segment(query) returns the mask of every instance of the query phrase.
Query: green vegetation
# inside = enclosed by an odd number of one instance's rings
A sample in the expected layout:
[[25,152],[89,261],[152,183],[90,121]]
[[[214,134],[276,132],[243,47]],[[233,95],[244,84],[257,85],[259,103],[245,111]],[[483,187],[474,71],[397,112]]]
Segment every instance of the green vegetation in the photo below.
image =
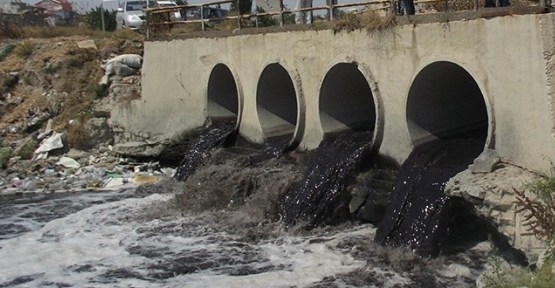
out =
[[550,260],[541,267],[533,271],[531,269],[513,266],[508,268],[501,267],[501,263],[494,263],[493,265],[495,268],[491,274],[485,278],[485,287],[492,288],[516,288],[520,287],[537,288],[552,288],[555,282],[555,275],[552,270],[553,260]]
[[13,44],[9,43],[11,44],[6,45],[4,49],[0,52],[0,61],[2,61],[13,51],[16,46],[17,45]]
[[5,166],[10,158],[13,157],[11,150],[6,148],[7,149],[0,148],[0,168],[5,168]]
[[20,38],[23,34],[23,29],[18,25],[11,20],[4,16],[0,14],[0,40],[3,39],[13,39]]
[[332,21],[332,26],[335,33],[342,31],[352,32],[352,31],[365,29],[369,32],[382,32],[392,28],[396,26],[396,19],[394,14],[381,15],[377,12],[373,10],[368,10],[358,13],[341,13],[337,20]]
[[[547,243],[554,243],[555,239],[555,201],[553,198],[555,194],[555,176],[541,178],[525,187],[527,192],[514,189],[518,199],[515,202],[517,206],[517,212],[524,214],[525,220],[524,224],[529,232],[538,238],[547,241]],[[533,288],[554,287],[555,279],[555,274],[552,268],[555,261],[553,251],[546,256],[546,261],[540,268],[535,270],[520,267],[500,268],[499,263],[494,263],[494,268],[493,273],[486,277],[486,287],[498,288],[523,287]]]
[[32,142],[27,142],[24,146],[19,148],[16,156],[20,156],[22,160],[23,159],[30,159],[33,157],[34,151],[35,151],[37,147],[36,143],[31,141]]
[[35,44],[31,41],[22,41],[15,47],[14,52],[19,58],[25,59],[30,57],[33,53],[35,49]]

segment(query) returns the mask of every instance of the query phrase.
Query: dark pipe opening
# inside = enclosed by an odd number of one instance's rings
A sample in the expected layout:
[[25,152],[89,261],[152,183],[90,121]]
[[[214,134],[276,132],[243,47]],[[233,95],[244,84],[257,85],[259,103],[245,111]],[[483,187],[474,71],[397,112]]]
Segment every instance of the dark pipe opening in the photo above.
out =
[[365,77],[360,71],[355,63],[341,63],[332,67],[326,75],[323,81],[321,89],[319,102],[320,118],[323,130],[326,135],[350,131],[374,131],[376,122],[376,116],[375,105],[371,89]]
[[210,117],[213,122],[217,122],[225,120],[237,120],[237,117],[239,109],[239,99],[237,86],[233,74],[227,66],[223,64],[217,64],[213,69],[210,75],[208,83],[208,117]]
[[297,123],[297,118],[298,108],[297,97],[293,82],[285,68],[278,64],[274,63],[267,66],[263,71],[258,82],[256,98],[258,115],[265,139],[269,141],[275,138],[286,138],[291,139],[294,135]]
[[470,74],[463,68],[451,62],[441,61],[429,65],[420,72],[414,81],[409,92],[407,104],[407,119],[410,134],[415,147],[436,139],[461,138],[477,138],[484,139],[484,144],[488,134],[488,115],[485,101],[479,87]]

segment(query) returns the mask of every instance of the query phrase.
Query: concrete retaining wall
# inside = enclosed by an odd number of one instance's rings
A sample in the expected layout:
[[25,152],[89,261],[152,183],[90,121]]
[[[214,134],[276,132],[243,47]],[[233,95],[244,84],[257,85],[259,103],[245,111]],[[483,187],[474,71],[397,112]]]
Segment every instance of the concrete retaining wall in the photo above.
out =
[[[375,145],[380,153],[402,163],[413,149],[416,135],[424,135],[411,121],[427,121],[426,125],[445,124],[447,128],[456,121],[441,113],[443,105],[457,105],[463,113],[458,119],[470,119],[456,125],[473,125],[473,113],[487,125],[486,146],[496,149],[503,160],[534,170],[547,172],[555,158],[553,83],[555,44],[555,14],[512,16],[466,21],[399,26],[385,32],[371,33],[364,31],[334,33],[328,30],[320,31],[311,30],[234,36],[222,38],[200,38],[180,40],[146,42],[142,78],[142,97],[124,109],[114,109],[112,120],[137,133],[149,132],[157,141],[169,138],[202,125],[207,116],[209,78],[216,64],[224,64],[229,68],[236,82],[239,107],[240,133],[253,142],[265,142],[263,126],[259,116],[261,103],[257,103],[257,91],[268,91],[269,80],[260,81],[262,73],[268,65],[277,63],[287,71],[294,89],[296,102],[291,104],[297,111],[293,138],[300,143],[299,149],[314,149],[324,136],[323,119],[327,128],[333,126],[328,118],[321,118],[321,92],[327,73],[339,63],[351,63],[357,66],[370,88],[371,94],[362,94],[356,99],[370,101],[374,108],[374,113],[368,113],[374,120],[364,121],[375,125]],[[465,104],[465,94],[450,95],[470,85],[461,78],[474,79],[486,109],[478,111],[475,103]],[[458,73],[450,74],[451,69],[429,72],[425,68],[443,69],[441,65],[431,65],[442,61],[462,69],[472,77],[460,77]],[[423,101],[408,100],[409,94],[425,98],[430,92],[437,101],[408,109],[406,104],[417,105]],[[422,77],[431,85],[412,85],[422,71],[438,76]],[[353,114],[338,101],[336,118]],[[407,119],[407,109],[413,114],[427,116]],[[436,84],[443,87],[432,93],[427,90]],[[340,99],[341,95],[327,97]]]

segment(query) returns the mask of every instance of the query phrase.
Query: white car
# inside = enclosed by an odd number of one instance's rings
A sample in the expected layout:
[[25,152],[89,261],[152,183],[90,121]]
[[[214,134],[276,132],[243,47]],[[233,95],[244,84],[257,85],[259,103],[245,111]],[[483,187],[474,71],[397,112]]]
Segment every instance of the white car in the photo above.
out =
[[[134,0],[132,1],[124,1],[120,3],[120,6],[117,10],[116,17],[117,29],[128,28],[134,30],[140,29],[143,25],[145,21],[145,13],[141,10],[147,8],[147,1]],[[155,5],[155,2],[151,1],[148,6],[151,7]]]

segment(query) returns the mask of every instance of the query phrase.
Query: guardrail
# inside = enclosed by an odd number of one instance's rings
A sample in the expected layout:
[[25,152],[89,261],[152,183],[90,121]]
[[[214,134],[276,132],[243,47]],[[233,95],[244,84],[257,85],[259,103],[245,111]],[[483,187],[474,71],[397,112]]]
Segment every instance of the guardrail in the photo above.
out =
[[[384,6],[372,8],[372,10],[388,10],[394,14],[401,0],[376,0],[339,4],[333,4],[334,1],[330,1],[330,5],[317,6],[294,9],[284,9],[283,0],[279,0],[281,9],[277,11],[257,12],[255,11],[248,14],[228,15],[217,18],[204,18],[204,9],[211,8],[208,6],[232,3],[236,3],[236,7],[240,7],[240,0],[221,0],[223,1],[205,2],[207,3],[175,6],[157,7],[143,9],[146,15],[146,36],[148,40],[152,35],[152,28],[159,26],[168,26],[169,30],[174,25],[193,23],[201,23],[202,32],[206,30],[205,23],[212,21],[220,21],[228,19],[237,19],[237,28],[242,29],[242,19],[249,19],[253,18],[258,19],[258,17],[279,15],[280,26],[284,26],[284,15],[299,12],[322,10],[328,10],[328,17],[330,21],[334,19],[334,9],[381,4]],[[190,9],[200,9],[200,19],[196,19],[186,20],[186,12]],[[445,11],[449,10],[448,0],[416,0],[413,4],[434,3],[444,2],[444,7]],[[183,19],[181,20],[172,20],[171,13],[180,11]],[[544,8],[551,4],[551,0],[539,0],[539,7]],[[479,0],[472,0],[475,11],[479,8]],[[157,17],[154,15],[164,15],[167,17]]]

